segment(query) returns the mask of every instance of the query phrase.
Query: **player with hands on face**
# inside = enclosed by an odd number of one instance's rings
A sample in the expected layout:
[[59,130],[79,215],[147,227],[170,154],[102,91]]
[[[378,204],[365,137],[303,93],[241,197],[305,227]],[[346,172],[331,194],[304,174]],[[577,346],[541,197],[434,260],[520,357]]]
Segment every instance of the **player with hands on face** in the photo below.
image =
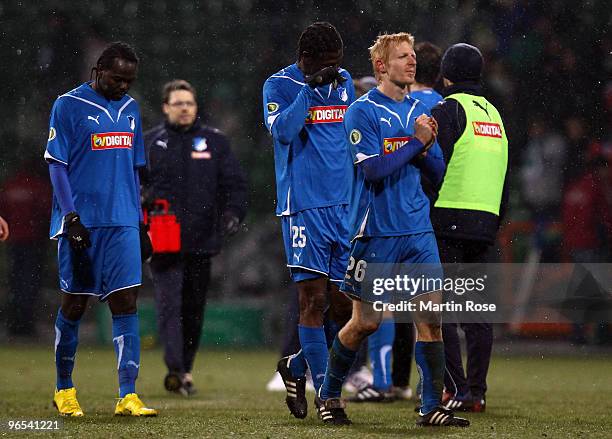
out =
[[[348,208],[352,170],[342,122],[347,108],[354,100],[354,87],[350,74],[340,67],[343,57],[343,42],[336,28],[328,22],[310,24],[302,33],[298,41],[297,62],[282,69],[268,78],[263,86],[264,121],[273,139],[274,147],[277,199],[276,215],[281,218],[287,265],[292,279],[297,285],[299,300],[299,318],[298,331],[301,349],[293,355],[281,358],[277,367],[287,390],[286,403],[293,416],[303,419],[307,414],[307,404],[305,396],[305,374],[308,367],[311,373],[316,390],[322,385],[328,355],[326,333],[332,337],[350,316],[350,301],[338,291],[348,260],[349,243],[348,232]],[[327,423],[345,423],[344,414],[332,407],[326,407],[316,398],[317,415]],[[324,324],[324,313],[329,304],[328,318]]]

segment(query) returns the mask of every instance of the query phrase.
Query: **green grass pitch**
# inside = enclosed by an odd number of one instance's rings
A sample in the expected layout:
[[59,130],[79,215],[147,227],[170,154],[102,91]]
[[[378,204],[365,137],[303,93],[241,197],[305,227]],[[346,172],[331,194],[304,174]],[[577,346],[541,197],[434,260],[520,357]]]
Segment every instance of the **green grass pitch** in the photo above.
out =
[[[397,437],[536,438],[612,437],[612,360],[609,356],[553,357],[494,357],[490,373],[487,412],[482,414],[467,414],[473,425],[467,429],[417,428],[412,402],[385,404],[349,405],[347,412],[354,422],[354,426],[338,428],[324,426],[316,419],[312,404],[313,394],[309,394],[309,414],[306,420],[293,419],[284,405],[284,393],[267,393],[264,388],[274,369],[276,356],[273,352],[233,351],[200,351],[194,374],[200,393],[191,399],[167,394],[162,386],[164,368],[160,350],[146,350],[142,355],[138,392],[148,405],[159,409],[160,417],[145,419],[112,417],[116,392],[116,362],[113,350],[80,346],[74,377],[80,401],[86,416],[79,419],[64,419],[59,433],[25,433],[29,437],[93,437],[116,438],[181,437],[326,438]],[[53,347],[0,347],[0,436],[13,434],[7,430],[7,420],[30,419],[56,419],[56,414],[51,404],[54,382]]]

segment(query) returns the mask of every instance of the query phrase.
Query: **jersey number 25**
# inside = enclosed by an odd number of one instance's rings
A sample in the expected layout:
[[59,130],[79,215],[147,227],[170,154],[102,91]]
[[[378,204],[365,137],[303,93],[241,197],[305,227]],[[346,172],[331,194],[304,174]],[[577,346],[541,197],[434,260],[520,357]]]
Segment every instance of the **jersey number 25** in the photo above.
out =
[[292,248],[304,248],[306,244],[305,226],[291,226],[292,238]]

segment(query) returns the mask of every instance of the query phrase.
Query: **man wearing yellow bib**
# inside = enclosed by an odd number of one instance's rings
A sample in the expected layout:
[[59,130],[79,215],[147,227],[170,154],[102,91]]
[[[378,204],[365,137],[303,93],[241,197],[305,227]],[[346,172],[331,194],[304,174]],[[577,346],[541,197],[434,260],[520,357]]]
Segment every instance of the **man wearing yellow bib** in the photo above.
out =
[[[460,42],[450,47],[443,56],[441,70],[445,88],[443,92],[444,100],[432,109],[432,115],[439,124],[438,139],[447,167],[446,173],[430,215],[438,243],[441,262],[446,264],[455,263],[483,263],[491,260],[496,235],[507,199],[505,187],[508,156],[508,141],[502,119],[497,109],[483,96],[480,83],[483,66],[483,56],[476,47]],[[491,355],[493,336],[492,325],[484,319],[478,323],[465,323],[459,318],[459,324],[465,333],[467,344],[467,375],[464,371],[456,322],[443,324],[446,362],[445,386],[447,390],[445,405],[452,410],[480,412],[485,410],[486,379]]]

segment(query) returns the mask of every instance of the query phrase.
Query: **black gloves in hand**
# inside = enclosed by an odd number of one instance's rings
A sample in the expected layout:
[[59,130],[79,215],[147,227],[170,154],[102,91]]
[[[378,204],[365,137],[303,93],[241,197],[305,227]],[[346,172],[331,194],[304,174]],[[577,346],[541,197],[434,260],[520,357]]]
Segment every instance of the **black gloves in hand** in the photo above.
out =
[[142,262],[149,262],[153,255],[153,248],[152,243],[148,234],[149,226],[148,224],[140,223],[139,228],[140,242],[141,258]]
[[322,69],[310,75],[305,76],[305,81],[311,88],[315,88],[321,86],[329,84],[333,84],[333,88],[336,89],[338,85],[344,83],[347,79],[341,75],[337,67],[330,66]]
[[69,241],[70,246],[75,250],[82,250],[91,247],[90,236],[89,232],[81,222],[79,215],[75,212],[71,212],[64,216],[64,228]]
[[224,236],[231,236],[236,234],[239,228],[240,221],[238,217],[231,212],[226,212],[222,215],[223,231]]

